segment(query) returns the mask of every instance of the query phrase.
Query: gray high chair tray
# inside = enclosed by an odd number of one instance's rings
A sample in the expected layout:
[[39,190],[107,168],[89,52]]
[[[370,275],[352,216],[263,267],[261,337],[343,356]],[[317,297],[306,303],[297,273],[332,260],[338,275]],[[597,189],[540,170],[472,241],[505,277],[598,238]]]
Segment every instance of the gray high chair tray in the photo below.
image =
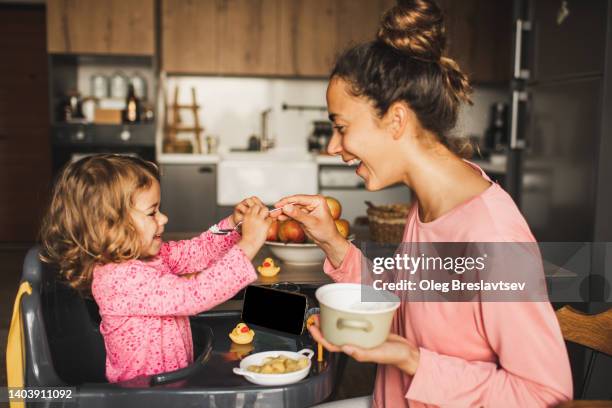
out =
[[191,318],[194,346],[195,362],[184,369],[152,376],[139,377],[132,380],[111,384],[105,380],[105,348],[99,329],[100,319],[95,301],[83,298],[65,284],[56,280],[57,273],[43,265],[38,259],[39,247],[30,249],[25,259],[22,280],[28,281],[32,287],[32,294],[22,296],[21,309],[25,335],[25,387],[76,387],[72,402],[60,401],[35,402],[35,407],[175,407],[308,407],[324,401],[333,391],[337,358],[326,353],[324,363],[317,363],[315,357],[309,376],[298,382],[290,385],[266,387],[252,384],[232,372],[244,354],[272,350],[298,351],[303,348],[310,348],[316,351],[316,345],[307,334],[300,336],[286,336],[259,328],[250,351],[232,344],[228,334],[240,320],[240,311],[208,312]]

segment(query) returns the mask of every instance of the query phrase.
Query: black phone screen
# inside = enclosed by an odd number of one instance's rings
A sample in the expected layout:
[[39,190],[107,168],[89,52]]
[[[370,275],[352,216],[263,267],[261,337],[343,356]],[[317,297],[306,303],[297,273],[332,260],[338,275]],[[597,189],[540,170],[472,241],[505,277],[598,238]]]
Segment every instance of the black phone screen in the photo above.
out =
[[298,335],[302,334],[307,303],[306,297],[300,294],[279,290],[257,286],[248,286],[245,292],[242,313],[242,319],[245,323],[250,324],[257,325],[262,327]]

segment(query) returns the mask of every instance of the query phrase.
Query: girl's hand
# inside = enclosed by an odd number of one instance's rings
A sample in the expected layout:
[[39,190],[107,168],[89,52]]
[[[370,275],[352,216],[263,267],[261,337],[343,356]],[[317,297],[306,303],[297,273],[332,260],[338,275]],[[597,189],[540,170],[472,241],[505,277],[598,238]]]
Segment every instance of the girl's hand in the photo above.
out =
[[248,257],[252,260],[266,240],[268,230],[273,220],[269,215],[269,211],[267,207],[263,205],[255,204],[247,209],[243,215],[242,232],[242,238],[237,244],[245,253]]
[[246,198],[236,205],[233,212],[232,216],[229,220],[230,222],[231,228],[235,227],[238,223],[244,220],[244,216],[248,209],[254,206],[265,206],[258,197],[254,196],[252,197]]
[[372,362],[380,364],[384,364],[395,365],[401,370],[410,375],[414,375],[418,367],[420,353],[418,348],[414,346],[406,339],[396,334],[390,333],[386,341],[382,344],[374,348],[366,349],[350,345],[345,345],[341,347],[336,346],[328,342],[323,336],[319,327],[319,315],[314,318],[314,323],[308,328],[314,340],[319,343],[330,352],[336,352],[341,351],[352,357],[359,362]]
[[282,221],[291,218],[299,222],[302,226],[306,234],[319,246],[325,251],[327,256],[334,266],[338,267],[341,263],[349,248],[350,244],[338,231],[335,224],[324,196],[320,195],[294,195],[282,199],[273,205],[277,208],[284,207],[281,214],[277,215],[277,218]]

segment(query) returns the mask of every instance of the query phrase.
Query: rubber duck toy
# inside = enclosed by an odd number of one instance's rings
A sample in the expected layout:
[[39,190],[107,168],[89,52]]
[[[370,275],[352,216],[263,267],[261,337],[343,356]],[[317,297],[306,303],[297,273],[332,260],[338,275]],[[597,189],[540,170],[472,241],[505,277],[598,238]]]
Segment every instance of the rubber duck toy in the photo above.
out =
[[280,270],[280,267],[275,265],[274,260],[271,258],[265,258],[264,261],[261,266],[258,266],[257,269],[260,274],[265,277],[272,277],[278,274]]
[[237,344],[247,344],[252,342],[255,335],[254,331],[250,329],[246,324],[242,323],[238,323],[238,324],[232,331],[229,336],[232,341]]

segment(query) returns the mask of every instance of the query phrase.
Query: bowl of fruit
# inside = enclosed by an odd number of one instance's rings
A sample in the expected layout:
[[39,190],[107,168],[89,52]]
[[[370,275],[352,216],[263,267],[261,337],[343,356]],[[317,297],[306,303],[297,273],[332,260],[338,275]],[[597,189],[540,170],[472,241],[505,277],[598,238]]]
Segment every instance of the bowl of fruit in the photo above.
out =
[[[287,264],[300,265],[308,265],[321,264],[325,259],[325,253],[313,242],[309,240],[300,224],[296,221],[291,219],[282,222],[274,221],[268,232],[267,240],[265,244],[274,256]],[[341,219],[342,207],[338,200],[332,197],[326,197],[327,203],[340,235],[352,241],[353,237],[348,235],[350,234],[350,225],[347,220]]]

